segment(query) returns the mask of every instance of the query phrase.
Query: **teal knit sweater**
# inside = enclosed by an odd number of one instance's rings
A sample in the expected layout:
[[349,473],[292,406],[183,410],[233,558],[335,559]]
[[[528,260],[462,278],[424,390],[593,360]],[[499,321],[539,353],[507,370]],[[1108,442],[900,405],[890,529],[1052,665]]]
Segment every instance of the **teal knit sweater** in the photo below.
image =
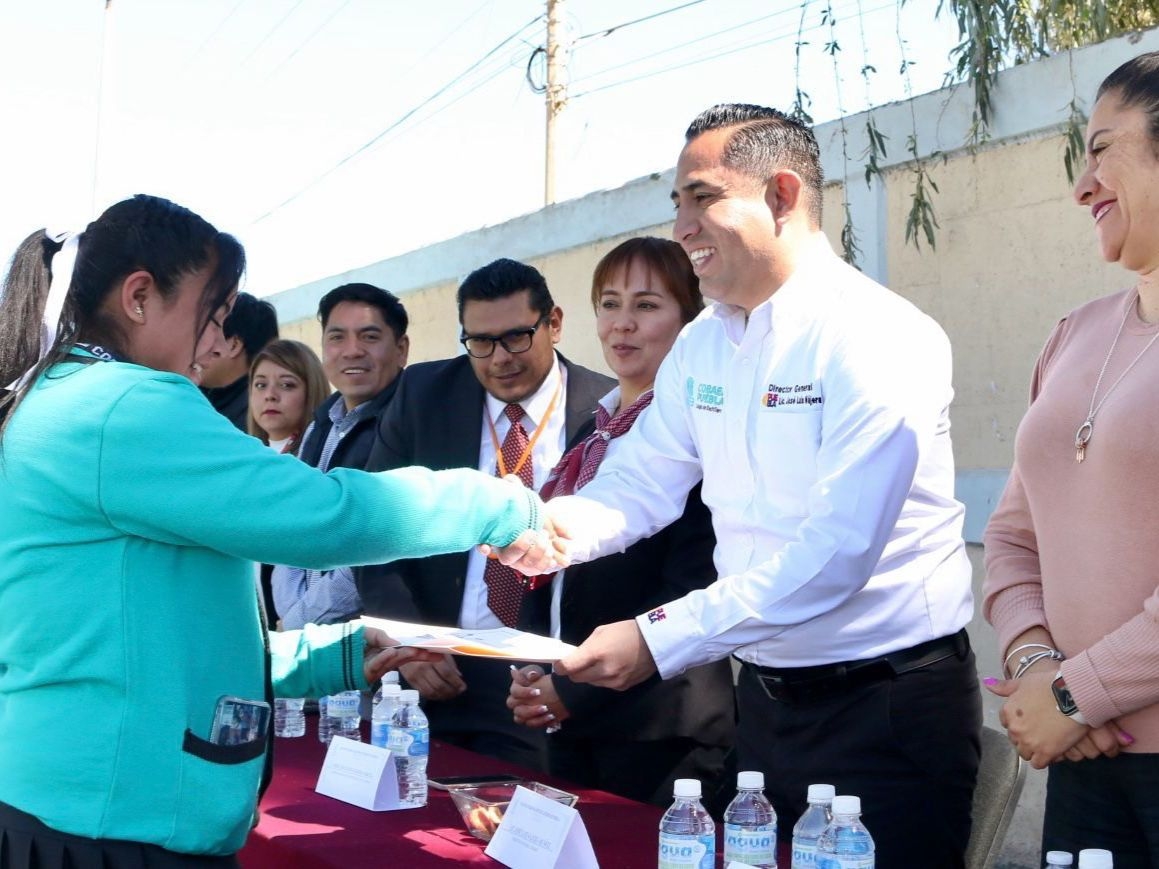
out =
[[[262,758],[235,763],[211,763],[188,749],[208,737],[217,700],[224,694],[261,700],[263,693],[263,644],[251,561],[327,568],[464,550],[480,541],[502,546],[538,522],[538,500],[526,491],[470,470],[437,472],[414,468],[374,475],[341,469],[326,475],[239,432],[183,377],[119,362],[66,363],[51,368],[18,407],[0,444],[0,800],[37,817],[54,829],[86,837],[136,840],[187,853],[230,854],[242,846],[253,814]],[[275,690],[284,696],[302,696],[361,686],[361,634],[337,625],[271,635]]]

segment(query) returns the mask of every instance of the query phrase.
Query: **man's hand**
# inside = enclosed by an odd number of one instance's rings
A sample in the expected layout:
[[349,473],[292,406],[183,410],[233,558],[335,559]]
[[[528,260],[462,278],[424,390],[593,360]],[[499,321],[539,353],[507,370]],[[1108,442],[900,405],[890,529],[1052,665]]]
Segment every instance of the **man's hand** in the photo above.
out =
[[401,675],[411,687],[417,689],[424,700],[445,700],[450,699],[464,692],[467,686],[454,662],[453,656],[435,653],[423,662],[409,664],[399,667]]
[[555,673],[566,676],[577,682],[593,684],[618,690],[626,690],[648,679],[657,669],[654,659],[635,621],[627,620],[598,627],[574,653],[553,665]]
[[398,646],[396,641],[380,629],[364,626],[363,636],[364,640],[363,662],[364,676],[368,684],[376,683],[387,672],[401,667],[409,662],[437,660],[440,655],[424,650]]
[[515,722],[531,728],[547,728],[549,733],[558,728],[559,724],[570,716],[570,712],[564,704],[555,689],[551,675],[545,675],[540,667],[515,668],[514,664],[511,668],[512,683],[506,705],[513,713]]
[[543,525],[539,531],[527,530],[506,547],[492,547],[482,543],[478,549],[485,555],[498,558],[502,563],[515,569],[527,576],[535,576],[554,572],[570,564],[568,545],[570,537],[564,525],[557,519],[552,519],[550,501],[545,506]]

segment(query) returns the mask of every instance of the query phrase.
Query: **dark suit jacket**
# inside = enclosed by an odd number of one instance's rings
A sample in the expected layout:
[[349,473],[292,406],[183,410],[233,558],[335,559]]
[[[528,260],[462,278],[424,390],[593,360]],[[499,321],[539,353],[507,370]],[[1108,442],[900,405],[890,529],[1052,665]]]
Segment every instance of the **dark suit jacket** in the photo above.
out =
[[[396,397],[380,421],[377,440],[371,450],[366,470],[375,471],[417,465],[437,470],[478,466],[485,393],[464,355],[453,359],[410,365],[401,376]],[[464,552],[362,568],[355,574],[366,614],[404,619],[415,617],[432,624],[457,625],[462,602],[469,553]],[[566,440],[569,447],[592,430],[597,401],[616,384],[612,379],[561,359],[568,372],[564,406]],[[520,619],[521,628],[546,632],[550,592],[546,587],[526,597]]]
[[[342,467],[360,469],[365,469],[373,447],[377,441],[377,428],[397,389],[401,373],[386,388],[372,399],[369,406],[355,425],[351,428],[337,445],[330,459],[329,468]],[[335,392],[317,408],[309,435],[299,447],[298,455],[301,460],[314,467],[318,467],[323,447],[333,425],[329,414],[332,407],[336,402],[343,400],[341,393]]]
[[[582,643],[598,625],[629,619],[713,582],[717,578],[712,556],[715,544],[709,511],[702,502],[699,485],[691,492],[683,515],[671,525],[629,547],[626,551],[567,568],[560,607],[561,639],[574,644]],[[624,693],[555,677],[556,692],[572,714],[560,735],[568,739],[658,740],[684,736],[706,746],[731,747],[735,720],[731,665],[725,660],[692,669],[667,681],[656,676]]]
[[[373,471],[418,465],[437,470],[478,466],[485,393],[465,355],[451,359],[410,365],[400,377],[397,393],[379,425],[378,435],[366,467]],[[355,569],[355,578],[366,614],[434,624],[458,625],[469,553],[458,553]],[[451,701],[426,703],[433,733],[500,731],[526,743],[533,733],[515,724],[504,704],[510,679],[506,664],[462,657],[456,661],[469,687],[467,692]],[[592,430],[597,401],[616,384],[612,379],[571,363],[560,357],[568,375],[564,405],[566,439],[569,446]],[[549,630],[550,585],[524,597],[518,626],[544,634]]]

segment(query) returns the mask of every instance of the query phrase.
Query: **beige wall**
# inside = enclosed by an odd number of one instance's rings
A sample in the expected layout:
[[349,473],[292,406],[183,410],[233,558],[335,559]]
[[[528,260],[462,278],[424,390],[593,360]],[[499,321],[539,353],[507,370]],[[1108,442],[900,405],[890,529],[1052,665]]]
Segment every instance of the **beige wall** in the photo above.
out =
[[1057,135],[984,149],[975,154],[962,153],[931,169],[940,191],[935,200],[939,229],[936,252],[915,250],[904,243],[904,226],[913,187],[904,168],[890,172],[886,178],[889,284],[940,322],[949,335],[954,349],[956,398],[952,410],[956,460],[960,468],[1006,468],[1012,460],[1013,436],[1026,405],[1029,377],[1034,361],[1053,325],[1070,309],[1088,299],[1124,286],[1129,278],[1120,268],[1102,263],[1095,248],[1090,212],[1074,205],[1063,166],[1063,138]]

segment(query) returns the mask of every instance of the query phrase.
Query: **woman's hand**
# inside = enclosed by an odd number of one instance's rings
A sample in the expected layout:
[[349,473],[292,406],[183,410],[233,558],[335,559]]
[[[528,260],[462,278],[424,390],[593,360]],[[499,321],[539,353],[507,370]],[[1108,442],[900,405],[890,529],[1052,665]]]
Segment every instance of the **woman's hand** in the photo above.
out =
[[1049,671],[1027,672],[1017,680],[986,679],[984,684],[991,693],[1007,699],[1000,713],[1000,720],[1021,757],[1031,763],[1034,768],[1041,769],[1064,757],[1090,734],[1091,728],[1076,722],[1059,711],[1051,687],[1054,673]]
[[550,733],[558,729],[560,724],[570,716],[570,712],[563,703],[555,689],[551,675],[545,675],[539,667],[516,668],[511,666],[512,682],[506,706],[512,711],[516,722],[530,728],[546,728]]
[[441,655],[425,650],[399,646],[396,641],[380,629],[364,625],[363,636],[364,640],[363,663],[364,676],[368,684],[373,684],[382,678],[385,673],[409,662],[439,660]]

